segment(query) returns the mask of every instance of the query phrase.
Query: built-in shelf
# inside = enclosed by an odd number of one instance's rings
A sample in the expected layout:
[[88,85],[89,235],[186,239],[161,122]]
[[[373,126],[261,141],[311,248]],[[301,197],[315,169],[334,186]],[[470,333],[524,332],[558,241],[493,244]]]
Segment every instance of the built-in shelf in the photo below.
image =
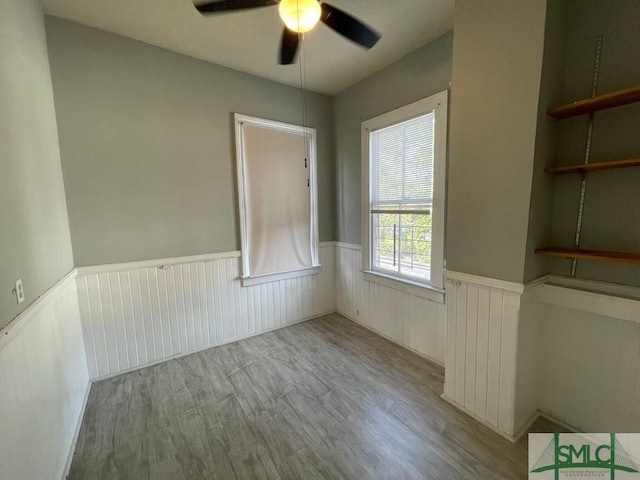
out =
[[631,167],[640,166],[640,159],[627,159],[625,160],[620,160],[597,163],[583,164],[548,168],[544,170],[549,173],[572,173],[592,171],[608,169]]
[[560,119],[581,115],[638,102],[640,101],[640,85],[635,86],[601,95],[591,98],[580,100],[567,104],[548,109],[547,112],[552,117]]
[[567,258],[611,262],[615,263],[634,264],[640,264],[640,254],[595,250],[555,247],[548,247],[535,250],[537,254]]

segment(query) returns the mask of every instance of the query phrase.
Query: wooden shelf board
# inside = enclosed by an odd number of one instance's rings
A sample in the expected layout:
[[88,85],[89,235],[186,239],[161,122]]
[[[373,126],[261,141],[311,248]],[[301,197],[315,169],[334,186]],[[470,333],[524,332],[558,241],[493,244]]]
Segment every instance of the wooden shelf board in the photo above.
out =
[[539,248],[535,251],[537,254],[567,258],[600,261],[630,264],[636,264],[640,265],[640,254],[595,250],[555,247]]
[[555,118],[561,119],[594,112],[638,102],[640,101],[640,85],[635,86],[601,95],[591,98],[580,100],[567,104],[551,108],[547,110],[547,114]]
[[631,167],[640,166],[640,159],[628,159],[624,160],[620,160],[597,163],[584,164],[558,167],[552,167],[544,170],[548,173],[572,173],[592,171],[608,169]]

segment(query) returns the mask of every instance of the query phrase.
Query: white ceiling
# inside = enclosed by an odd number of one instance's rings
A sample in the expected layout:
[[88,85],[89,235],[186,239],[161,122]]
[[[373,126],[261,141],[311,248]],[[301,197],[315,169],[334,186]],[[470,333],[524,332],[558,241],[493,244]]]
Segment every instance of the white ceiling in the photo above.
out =
[[[290,85],[300,86],[300,65],[280,66],[277,62],[282,24],[275,6],[205,17],[196,11],[191,0],[40,0],[46,13],[128,37],[194,57]],[[307,90],[333,95],[399,59],[406,54],[451,29],[453,25],[454,0],[329,0],[331,4],[361,19],[382,34],[382,40],[370,51],[362,49],[321,24],[305,36],[303,44],[304,70]]]

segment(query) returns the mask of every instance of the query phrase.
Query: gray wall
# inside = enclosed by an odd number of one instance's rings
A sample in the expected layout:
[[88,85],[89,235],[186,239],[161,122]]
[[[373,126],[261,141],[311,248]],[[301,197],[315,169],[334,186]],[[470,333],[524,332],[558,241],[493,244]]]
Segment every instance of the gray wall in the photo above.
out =
[[[0,4],[0,329],[21,311],[73,268],[71,246],[60,160],[53,96],[42,12],[36,0],[2,0]],[[26,298],[24,303],[18,306],[11,292],[16,278],[22,278]]]
[[[299,90],[101,31],[48,16],[46,23],[75,262],[79,266],[198,254],[239,249],[233,129],[233,111],[293,123],[301,123],[301,107]],[[321,95],[308,94],[308,125],[318,129],[318,168],[320,241],[334,240],[334,214],[335,210],[332,99]]]
[[[640,63],[636,58],[640,48],[640,30],[637,25],[640,14],[640,2],[624,0],[570,0],[569,15],[566,25],[567,39],[564,85],[561,102],[566,102],[590,96],[597,34],[604,34],[599,87],[600,94],[640,83]],[[640,252],[640,168],[605,171],[589,174],[581,247],[586,248]],[[636,104],[602,112],[595,114],[591,161],[595,162],[638,157],[640,150],[638,139],[638,126],[640,122],[640,105]],[[580,186],[580,175],[557,176],[555,180],[555,197],[553,219],[553,243],[562,246],[573,246]],[[584,159],[587,125],[587,116],[558,121],[560,128],[560,144],[556,162],[561,165],[582,163]],[[578,264],[577,277],[636,285],[640,285],[640,267],[583,261]],[[551,261],[551,272],[567,276],[570,272],[571,261],[560,259]]]
[[543,61],[538,112],[533,174],[525,264],[524,282],[530,281],[548,273],[552,259],[535,253],[536,248],[552,245],[551,229],[554,200],[555,176],[545,173],[545,167],[555,165],[559,143],[560,123],[545,113],[548,107],[561,103],[565,63],[566,35],[566,24],[568,12],[568,2],[564,0],[548,0]]
[[457,0],[455,9],[449,161],[447,240],[446,245],[447,269],[516,282],[523,282],[530,199],[544,40],[546,0],[515,2],[511,0]]
[[338,206],[337,213],[337,237],[339,241],[356,244],[361,244],[361,158],[360,131],[362,121],[390,111],[448,88],[451,78],[452,32],[448,32],[425,46],[409,54],[404,58],[344,91],[335,97],[335,126]]

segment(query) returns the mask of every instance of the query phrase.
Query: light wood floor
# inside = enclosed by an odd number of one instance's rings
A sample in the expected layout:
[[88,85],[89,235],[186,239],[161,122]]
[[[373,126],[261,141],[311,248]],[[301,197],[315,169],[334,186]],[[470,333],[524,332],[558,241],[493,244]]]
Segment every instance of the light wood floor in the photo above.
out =
[[[526,478],[526,441],[514,445],[442,401],[443,369],[337,315],[328,316],[222,346],[93,384],[69,478],[73,480],[126,479],[138,480],[235,479],[510,479]],[[539,432],[548,426],[535,425]]]

